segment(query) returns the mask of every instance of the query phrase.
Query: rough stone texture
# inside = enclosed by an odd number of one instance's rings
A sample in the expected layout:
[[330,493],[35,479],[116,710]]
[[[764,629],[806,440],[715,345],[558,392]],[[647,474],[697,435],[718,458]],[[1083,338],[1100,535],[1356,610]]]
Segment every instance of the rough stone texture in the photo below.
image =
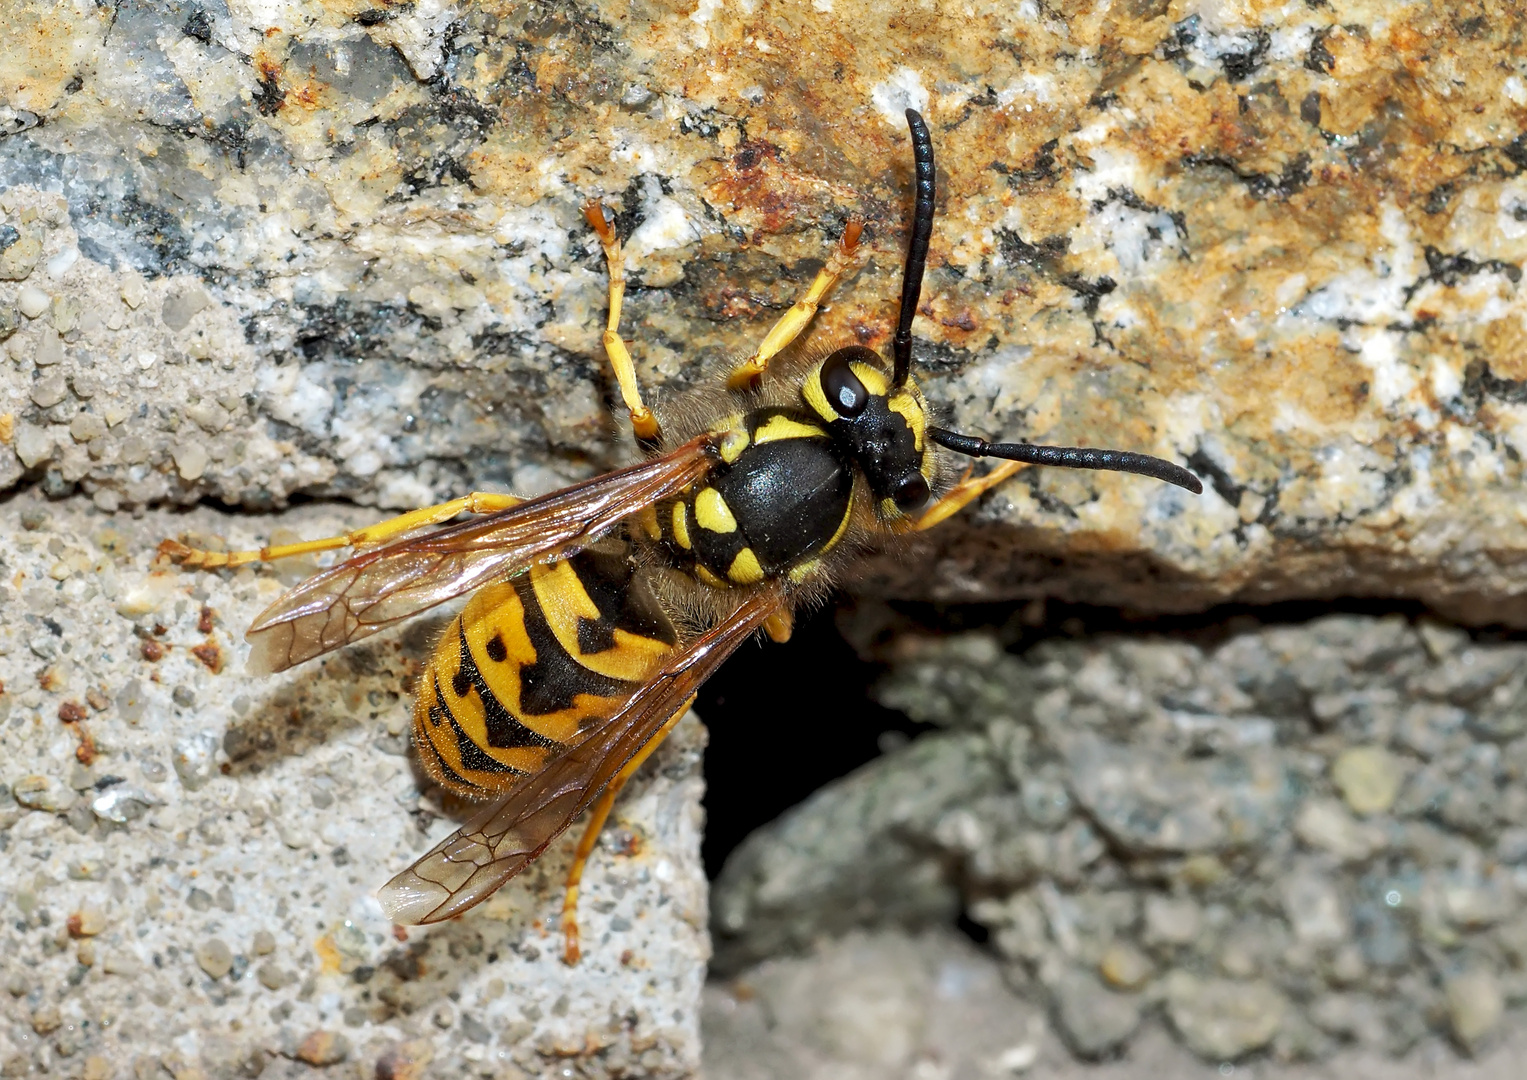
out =
[[[373,890],[457,824],[438,793],[414,772],[407,745],[410,683],[436,623],[268,679],[243,676],[242,627],[304,567],[220,575],[148,571],[155,539],[173,532],[226,530],[236,544],[259,542],[273,523],[256,517],[103,514],[81,499],[51,503],[25,492],[0,507],[0,860],[0,979],[0,1070],[5,1075],[90,1076],[90,1060],[106,1059],[104,1077],[300,1077],[323,1065],[353,1077],[690,1076],[698,1064],[698,1001],[707,952],[705,883],[699,859],[701,725],[687,721],[622,797],[583,883],[584,961],[572,970],[563,964],[557,921],[572,836],[478,909],[441,927],[394,932],[376,903]],[[365,512],[309,508],[279,519],[310,536],[359,525]]]
[[940,727],[828,787],[747,839],[730,857],[713,894],[718,971],[730,972],[856,925],[936,925],[961,908],[987,929],[1016,989],[1048,1001],[1067,1044],[1091,1056],[1129,1040],[1133,1010],[1164,1018],[1190,1048],[1211,1061],[1264,1053],[1284,1062],[1327,1058],[1346,1044],[1399,1056],[1430,1037],[1478,1054],[1522,1026],[1527,970],[1527,643],[1483,640],[1433,623],[1342,614],[1293,625],[1213,624],[1174,637],[1134,635],[1052,640],[1008,653],[997,630],[931,637],[869,604],[847,625],[890,670],[877,692],[882,702]]
[[395,508],[483,486],[537,493],[621,456],[607,429],[598,336],[604,305],[604,270],[578,209],[591,196],[615,208],[634,263],[627,327],[648,385],[679,389],[748,347],[810,277],[851,211],[869,221],[865,267],[842,286],[811,342],[888,338],[908,200],[904,105],[927,113],[941,154],[944,200],[920,329],[929,395],[955,424],[985,435],[1127,446],[1191,461],[1212,483],[1202,499],[1143,480],[1036,470],[1010,485],[976,523],[945,529],[931,572],[883,561],[866,578],[879,589],[945,597],[1057,594],[1153,609],[1190,609],[1216,599],[1366,593],[1421,597],[1467,620],[1527,623],[1520,490],[1527,411],[1527,304],[1520,279],[1527,248],[1527,101],[1521,5],[1353,0],[1301,6],[1255,0],[961,5],[819,3],[359,4],[84,4],[5,0],[0,81],[0,319],[14,376],[0,383],[0,489],[30,478],[56,494],[79,486],[105,508],[208,497],[261,508],[300,494],[336,494]]
[[998,962],[945,931],[910,936],[885,931],[824,943],[805,956],[771,960],[706,988],[703,1018],[705,1075],[712,1080],[986,1080],[1027,1075],[1052,1080],[1206,1080],[1229,1075],[1281,1080],[1513,1080],[1521,1074],[1521,1056],[1527,1049],[1527,1030],[1518,1030],[1471,1061],[1460,1061],[1447,1046],[1431,1038],[1400,1060],[1363,1048],[1348,1048],[1324,1063],[1291,1065],[1268,1061],[1236,1066],[1198,1061],[1156,1022],[1148,1022],[1129,1046],[1102,1064],[1075,1060],[1064,1037],[1034,1001],[1007,988]]

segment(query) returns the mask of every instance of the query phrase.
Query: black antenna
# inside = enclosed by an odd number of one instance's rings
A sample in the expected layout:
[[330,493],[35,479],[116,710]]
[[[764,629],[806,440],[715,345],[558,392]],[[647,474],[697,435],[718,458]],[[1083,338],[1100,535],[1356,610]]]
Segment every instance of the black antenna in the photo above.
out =
[[916,196],[911,237],[904,271],[901,302],[897,328],[894,339],[894,355],[893,388],[904,385],[910,371],[912,343],[911,327],[918,307],[924,270],[933,225],[936,171],[931,136],[925,121],[915,110],[908,108],[905,113],[909,126],[914,155],[916,183]]
[[928,437],[937,444],[961,454],[973,457],[991,457],[1040,465],[1130,473],[1152,477],[1186,489],[1196,494],[1202,494],[1202,484],[1194,474],[1175,464],[1156,457],[1128,451],[1021,444],[993,444],[981,439],[930,426],[927,430]]

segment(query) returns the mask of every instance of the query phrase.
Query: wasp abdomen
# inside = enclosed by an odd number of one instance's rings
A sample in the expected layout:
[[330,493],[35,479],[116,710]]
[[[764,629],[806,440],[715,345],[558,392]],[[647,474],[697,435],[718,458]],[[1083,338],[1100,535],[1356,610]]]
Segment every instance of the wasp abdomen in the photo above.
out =
[[480,799],[503,792],[520,776],[537,771],[555,748],[576,742],[589,726],[614,714],[660,666],[677,645],[677,633],[647,585],[635,572],[624,544],[609,543],[479,590],[442,635],[423,677],[415,711],[415,736],[423,765],[438,782],[458,795]]

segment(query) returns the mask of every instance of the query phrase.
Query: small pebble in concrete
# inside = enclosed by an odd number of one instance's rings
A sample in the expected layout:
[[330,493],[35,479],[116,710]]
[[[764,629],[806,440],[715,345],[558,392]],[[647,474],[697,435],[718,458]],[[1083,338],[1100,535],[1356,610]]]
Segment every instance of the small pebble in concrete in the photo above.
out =
[[1404,777],[1402,765],[1398,758],[1381,747],[1361,746],[1344,750],[1333,763],[1331,771],[1332,781],[1349,807],[1359,815],[1371,815],[1386,812],[1394,803]]
[[209,978],[216,980],[228,974],[233,967],[234,957],[228,945],[220,939],[212,938],[201,943],[195,950],[195,958],[197,963]]

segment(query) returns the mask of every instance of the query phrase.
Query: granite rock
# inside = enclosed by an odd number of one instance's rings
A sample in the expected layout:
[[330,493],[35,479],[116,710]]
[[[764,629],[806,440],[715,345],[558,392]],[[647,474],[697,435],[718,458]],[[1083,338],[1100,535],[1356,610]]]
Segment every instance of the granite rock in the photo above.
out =
[[[310,1065],[362,1070],[324,1075],[688,1077],[697,1069],[699,996],[708,952],[705,881],[699,858],[702,726],[687,719],[622,796],[582,884],[583,961],[573,969],[562,964],[557,918],[574,836],[563,839],[536,866],[465,917],[430,929],[391,927],[374,898],[376,888],[455,826],[465,808],[442,799],[408,757],[409,685],[435,627],[428,624],[268,679],[244,675],[242,629],[297,570],[199,574],[151,567],[156,539],[186,529],[245,545],[262,542],[275,520],[213,513],[108,515],[80,497],[51,503],[28,491],[0,505],[0,774],[0,902],[4,908],[0,1059],[5,1075],[74,1075],[94,1055],[119,1065],[105,1076],[306,1076]],[[274,519],[312,536],[357,526],[367,514],[315,506]],[[32,647],[38,633],[57,649]]]
[[840,287],[807,347],[844,339],[884,346],[892,327],[907,205],[906,105],[927,114],[941,155],[942,211],[918,330],[928,395],[951,424],[987,436],[1128,447],[1188,461],[1211,482],[1203,498],[1135,478],[1031,469],[970,518],[929,538],[918,563],[886,558],[866,569],[861,588],[947,599],[1055,595],[1153,610],[1190,610],[1218,600],[1366,594],[1420,598],[1466,621],[1527,623],[1520,502],[1527,260],[1527,89],[1510,56],[1527,17],[1513,4],[1223,2],[907,5],[531,5],[117,4],[99,7],[5,0],[0,86],[0,310],[28,312],[2,345],[0,490],[33,481],[55,495],[79,489],[107,509],[213,498],[258,509],[317,494],[403,508],[481,488],[537,493],[621,460],[602,405],[611,395],[600,354],[604,269],[579,207],[593,197],[614,209],[633,264],[625,330],[649,386],[680,390],[747,349],[807,282],[852,213],[867,220],[864,265]]

